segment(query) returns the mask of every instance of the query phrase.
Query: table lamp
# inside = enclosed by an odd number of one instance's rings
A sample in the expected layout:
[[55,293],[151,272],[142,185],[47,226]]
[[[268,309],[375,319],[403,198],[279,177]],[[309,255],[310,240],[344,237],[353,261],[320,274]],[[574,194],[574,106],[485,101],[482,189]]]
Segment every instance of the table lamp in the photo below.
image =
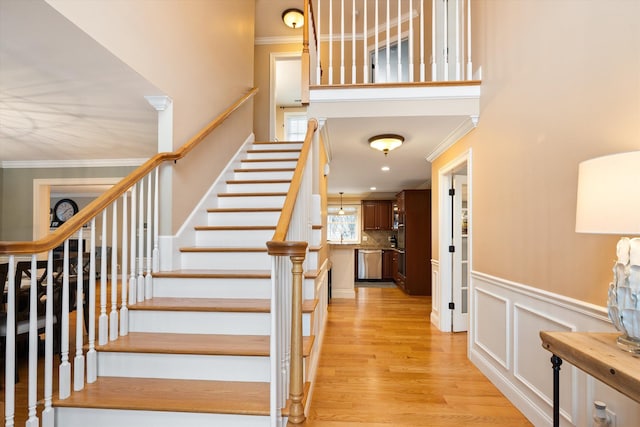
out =
[[[576,232],[584,233],[613,234],[624,236],[640,235],[640,150],[600,157],[582,162],[579,166],[576,218]],[[609,317],[615,326],[623,334],[617,338],[618,346],[629,352],[640,353],[640,238],[622,237],[616,246],[617,257],[613,267],[613,281],[609,287],[607,304]]]

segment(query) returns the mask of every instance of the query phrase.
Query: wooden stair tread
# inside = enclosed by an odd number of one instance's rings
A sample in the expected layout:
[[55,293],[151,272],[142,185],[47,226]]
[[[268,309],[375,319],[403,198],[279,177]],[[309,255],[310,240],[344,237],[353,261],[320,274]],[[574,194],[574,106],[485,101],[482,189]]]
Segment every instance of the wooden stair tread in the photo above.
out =
[[268,197],[279,196],[285,196],[288,194],[285,192],[271,192],[249,193],[230,193],[226,192],[228,193],[218,193],[218,197],[259,197],[264,196]]
[[[234,356],[269,356],[270,350],[270,335],[224,335],[202,334],[157,333],[135,332],[130,333],[104,345],[96,345],[96,350],[106,352],[152,353],[163,354],[225,355]],[[308,357],[314,341],[314,336],[305,336],[303,340],[303,356]]]
[[283,209],[279,208],[208,208],[206,212],[213,213],[252,213],[257,212],[255,213],[264,212],[279,212]]
[[302,141],[256,141],[258,142],[253,142],[254,145],[262,145],[281,144],[301,144],[304,142]]
[[299,158],[267,158],[265,159],[243,159],[242,158],[241,163],[255,163],[274,162],[297,162]]
[[266,243],[264,247],[186,247],[180,248],[180,252],[212,252],[210,253],[219,252],[267,252]]
[[238,173],[249,172],[294,172],[296,168],[264,168],[244,169],[240,168],[238,169],[234,169],[234,172]]
[[[270,313],[270,299],[230,298],[185,298],[163,297],[155,297],[155,298],[136,303],[129,306],[129,310],[148,310],[187,311],[216,312],[236,312],[259,313]],[[303,302],[303,312],[312,312],[317,304],[317,300],[307,300]]]
[[226,184],[274,184],[291,183],[291,180],[285,179],[276,179],[272,180],[262,179],[260,180],[228,180],[227,179]]
[[153,273],[153,277],[174,278],[271,278],[271,270],[189,270],[175,270],[171,271],[159,272]]
[[269,382],[238,382],[195,380],[139,378],[111,377],[99,377],[95,383],[85,385],[85,390],[72,393],[70,397],[64,400],[54,400],[54,407],[77,407],[101,409],[140,410],[157,411],[235,414],[248,415],[269,415]]
[[195,230],[202,231],[225,230],[229,230],[231,231],[236,230],[240,231],[255,230],[275,230],[276,226],[261,225],[259,226],[250,226],[228,225],[223,226],[198,226],[194,227]]
[[260,153],[300,153],[302,149],[289,148],[285,148],[287,149],[261,149],[257,150],[253,149],[248,150],[247,153],[255,154]]

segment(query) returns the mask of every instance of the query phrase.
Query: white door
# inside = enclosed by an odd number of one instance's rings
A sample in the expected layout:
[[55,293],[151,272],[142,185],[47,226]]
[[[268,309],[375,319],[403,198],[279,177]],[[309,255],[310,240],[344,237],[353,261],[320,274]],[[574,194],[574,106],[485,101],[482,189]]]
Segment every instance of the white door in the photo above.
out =
[[451,244],[450,249],[452,272],[451,292],[452,300],[452,332],[468,331],[469,276],[470,278],[469,263],[468,228],[468,195],[467,176],[454,174],[452,178],[451,204],[452,208],[451,235]]

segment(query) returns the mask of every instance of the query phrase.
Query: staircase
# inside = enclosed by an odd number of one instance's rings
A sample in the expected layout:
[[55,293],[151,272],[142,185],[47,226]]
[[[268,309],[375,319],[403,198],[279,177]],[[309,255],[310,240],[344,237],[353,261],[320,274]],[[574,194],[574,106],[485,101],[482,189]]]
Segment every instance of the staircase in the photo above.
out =
[[[98,380],[66,399],[54,401],[56,425],[70,427],[91,425],[95,427],[172,426],[270,426],[270,338],[271,258],[267,253],[266,243],[273,235],[302,143],[254,143],[241,156],[239,168],[233,170],[233,179],[226,181],[226,190],[217,194],[217,206],[207,209],[207,223],[195,227],[193,246],[180,248],[181,270],[155,273],[153,280],[153,299],[129,306],[129,334],[97,348]],[[310,273],[303,283],[303,324],[305,367],[305,382],[310,378],[311,357],[318,352],[314,347],[314,315],[317,305],[314,275]],[[308,257],[307,270],[317,271],[317,257]]]

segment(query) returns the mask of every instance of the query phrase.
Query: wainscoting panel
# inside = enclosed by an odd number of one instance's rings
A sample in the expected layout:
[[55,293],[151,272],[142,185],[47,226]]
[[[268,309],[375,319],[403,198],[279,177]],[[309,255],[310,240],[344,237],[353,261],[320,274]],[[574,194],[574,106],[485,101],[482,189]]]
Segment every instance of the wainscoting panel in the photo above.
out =
[[[551,354],[542,348],[539,334],[540,330],[610,332],[615,331],[607,317],[606,308],[576,300],[475,271],[471,275],[470,303],[469,356],[473,363],[484,373],[535,426],[552,426],[552,381]],[[565,362],[561,367],[561,402],[561,426],[591,426],[593,400],[602,398],[610,409],[617,414],[617,427],[634,426],[640,417],[640,404],[635,403]]]
[[441,303],[441,287],[439,271],[439,264],[438,260],[431,260],[432,268],[432,311],[430,317],[431,323],[439,327],[440,323],[441,309],[440,311]]

